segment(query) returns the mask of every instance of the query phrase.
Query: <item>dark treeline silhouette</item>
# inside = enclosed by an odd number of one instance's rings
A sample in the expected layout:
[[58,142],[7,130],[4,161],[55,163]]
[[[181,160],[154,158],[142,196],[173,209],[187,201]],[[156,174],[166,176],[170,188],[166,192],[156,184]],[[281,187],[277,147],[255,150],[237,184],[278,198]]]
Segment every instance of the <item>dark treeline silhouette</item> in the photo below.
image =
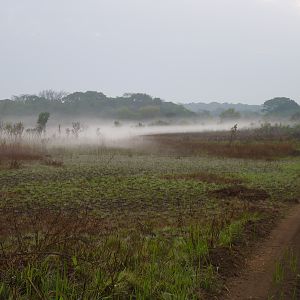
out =
[[188,109],[196,113],[201,116],[207,117],[210,116],[214,117],[218,116],[222,119],[234,118],[237,119],[241,117],[244,118],[258,118],[262,117],[273,118],[286,118],[291,119],[295,121],[299,119],[300,110],[300,106],[293,100],[289,98],[283,97],[277,97],[270,100],[265,101],[262,105],[257,105],[225,103],[212,102],[210,103],[190,103],[183,105]]
[[48,111],[51,115],[71,117],[80,116],[98,118],[114,118],[128,120],[133,120],[159,118],[188,118],[197,115],[180,105],[170,102],[166,102],[158,98],[154,98],[146,94],[137,93],[135,94],[125,94],[121,97],[108,97],[102,93],[93,91],[81,92],[76,92],[68,95],[62,92],[57,92],[50,90],[41,92],[37,95],[27,95],[15,96],[10,99],[0,101],[0,117],[9,116],[23,117],[26,116],[36,116],[42,111]]
[[108,97],[102,93],[94,91],[78,92],[68,94],[64,92],[58,92],[51,90],[45,90],[36,95],[25,95],[15,96],[10,99],[0,101],[0,118],[7,117],[34,117],[42,112],[47,112],[56,117],[60,118],[79,117],[109,119],[132,120],[162,119],[167,118],[186,118],[211,119],[216,117],[222,120],[254,119],[269,118],[280,119],[282,118],[294,121],[299,121],[300,107],[295,101],[288,98],[280,97],[265,101],[263,105],[253,105],[221,103],[214,102],[209,104],[199,103],[194,103],[182,105],[164,101],[159,98],[154,98],[146,94],[138,93],[127,93],[120,97]]

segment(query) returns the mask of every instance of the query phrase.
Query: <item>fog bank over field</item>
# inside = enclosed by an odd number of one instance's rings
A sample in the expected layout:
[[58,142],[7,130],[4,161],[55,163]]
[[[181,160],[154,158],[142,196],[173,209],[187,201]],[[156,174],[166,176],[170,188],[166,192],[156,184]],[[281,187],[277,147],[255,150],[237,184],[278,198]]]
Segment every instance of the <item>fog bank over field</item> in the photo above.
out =
[[[208,120],[150,120],[146,122],[123,121],[109,120],[94,120],[85,118],[61,120],[50,116],[46,126],[45,131],[39,134],[35,131],[37,127],[37,122],[35,118],[25,118],[19,119],[13,118],[9,118],[3,124],[18,124],[19,121],[24,127],[22,138],[25,141],[42,141],[51,146],[96,145],[114,147],[132,147],[134,142],[138,140],[141,141],[141,137],[164,134],[187,133],[218,132],[222,132],[229,133],[234,126],[237,125],[237,130],[242,131],[248,129],[254,129],[266,124],[280,124],[289,125],[294,123],[287,121],[274,121],[268,122],[262,119],[244,120],[222,120],[217,118]],[[5,138],[5,129],[3,132]]]
[[207,132],[217,131],[226,136],[232,131],[236,132],[251,128],[257,128],[264,124],[264,130],[269,130],[269,124],[299,124],[300,118],[300,106],[296,101],[283,97],[278,97],[265,101],[262,106],[236,105],[221,103],[213,103],[206,105],[199,103],[193,103],[193,111],[183,106],[141,93],[128,94],[115,98],[106,97],[103,93],[94,91],[78,92],[67,95],[49,89],[36,95],[22,95],[8,100],[0,101],[0,135],[10,139],[40,141],[49,145],[83,145],[81,144],[108,146],[122,146],[131,147],[137,137],[161,134]]
[[[96,145],[118,147],[134,147],[134,143],[142,140],[138,138],[149,135],[154,135],[174,133],[192,133],[218,131],[230,131],[233,126],[238,123],[238,129],[256,128],[260,126],[260,123],[240,122],[239,123],[232,121],[233,122],[182,125],[149,126],[137,127],[137,125],[128,123],[117,126],[106,123],[100,125],[96,123],[91,123],[85,122],[81,123],[82,129],[78,134],[78,138],[73,135],[71,126],[62,126],[60,135],[57,126],[49,126],[46,136],[47,136],[49,145],[66,145],[64,146],[73,145]],[[67,134],[69,128],[71,130],[69,134]]]

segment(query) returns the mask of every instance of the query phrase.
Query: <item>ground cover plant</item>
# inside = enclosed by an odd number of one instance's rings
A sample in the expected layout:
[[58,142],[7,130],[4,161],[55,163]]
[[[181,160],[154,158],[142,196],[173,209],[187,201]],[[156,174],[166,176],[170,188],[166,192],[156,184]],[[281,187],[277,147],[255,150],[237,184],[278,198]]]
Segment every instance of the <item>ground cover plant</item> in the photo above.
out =
[[[214,153],[192,152],[182,153],[181,148],[175,147],[172,152],[150,151],[158,146],[156,142],[152,148],[126,149],[113,149],[97,145],[76,146],[42,147],[41,157],[31,160],[22,160],[19,168],[0,167],[0,299],[208,299],[223,292],[225,279],[234,274],[242,261],[241,249],[246,248],[258,237],[265,235],[286,208],[300,198],[300,157],[290,152],[278,153],[274,149],[271,156],[252,157],[221,156]],[[292,143],[297,151],[297,140],[287,138],[286,143]],[[280,139],[274,139],[267,143],[281,143]],[[184,141],[186,137],[182,135],[179,140]],[[249,141],[250,145],[257,142]]]
[[272,288],[269,294],[269,299],[292,299],[294,300],[299,299],[300,293],[300,278],[299,249],[299,244],[295,248],[293,247],[287,248],[282,258],[276,261],[275,267],[273,273]]

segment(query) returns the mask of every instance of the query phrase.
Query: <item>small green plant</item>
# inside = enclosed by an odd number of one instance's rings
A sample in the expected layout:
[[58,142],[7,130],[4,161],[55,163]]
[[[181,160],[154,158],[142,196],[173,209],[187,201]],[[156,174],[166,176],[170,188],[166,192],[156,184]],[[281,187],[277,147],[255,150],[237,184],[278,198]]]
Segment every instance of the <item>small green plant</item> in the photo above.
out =
[[290,249],[289,254],[289,266],[291,271],[295,274],[297,274],[298,270],[298,256],[294,253],[293,249]]
[[284,267],[282,262],[277,261],[275,265],[275,270],[273,274],[273,280],[276,285],[277,283],[277,285],[282,283],[284,279]]

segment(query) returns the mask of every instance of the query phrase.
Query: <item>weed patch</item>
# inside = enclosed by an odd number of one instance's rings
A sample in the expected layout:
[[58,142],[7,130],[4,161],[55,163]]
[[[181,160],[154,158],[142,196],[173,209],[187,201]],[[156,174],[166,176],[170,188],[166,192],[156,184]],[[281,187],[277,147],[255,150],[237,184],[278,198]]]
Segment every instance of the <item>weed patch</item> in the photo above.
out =
[[224,198],[233,198],[235,197],[243,200],[250,201],[261,201],[266,200],[271,196],[265,191],[260,189],[256,189],[250,188],[240,185],[234,185],[236,186],[225,187],[227,188],[222,188],[212,192],[212,194],[216,195],[217,197]]
[[194,180],[203,182],[207,183],[224,184],[236,184],[241,183],[241,180],[233,178],[226,177],[211,173],[206,173],[202,172],[204,173],[181,174],[177,174],[167,175],[163,176],[164,179],[175,180]]

